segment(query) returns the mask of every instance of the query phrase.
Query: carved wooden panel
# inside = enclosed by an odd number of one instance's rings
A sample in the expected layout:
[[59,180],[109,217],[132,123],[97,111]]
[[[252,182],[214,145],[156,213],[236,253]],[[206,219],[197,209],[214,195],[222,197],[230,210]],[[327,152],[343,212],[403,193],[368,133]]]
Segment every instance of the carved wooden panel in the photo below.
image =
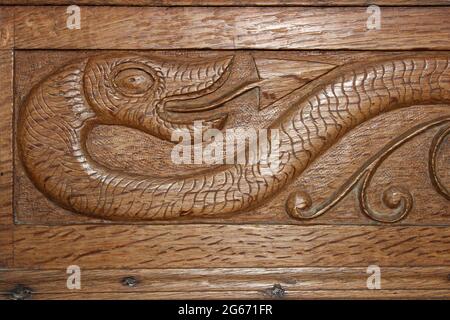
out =
[[[81,1],[81,30],[67,29],[67,1],[35,0],[31,2],[0,0],[0,291],[0,298],[146,298],[449,298],[450,250],[450,27],[450,1],[381,1],[382,25],[379,30],[367,30],[367,1],[248,0],[236,2],[186,1],[123,0]],[[78,265],[82,271],[82,290],[66,290],[67,266]],[[367,290],[367,266],[378,265],[382,273],[382,289]]]
[[[307,223],[361,222],[448,224],[450,170],[448,129],[450,116],[448,106],[450,79],[449,55],[445,53],[381,54],[354,53],[234,52],[207,51],[197,52],[116,52],[100,53],[38,52],[30,51],[17,54],[16,108],[16,221],[21,222],[85,222],[87,217],[119,221],[247,221]],[[268,173],[263,171],[272,164],[261,158],[251,163],[231,164],[222,159],[216,164],[194,163],[187,165],[173,163],[172,152],[177,142],[170,138],[178,130],[185,130],[194,137],[194,121],[202,121],[201,135],[212,127],[226,134],[227,130],[242,128],[240,139],[245,139],[245,129],[277,129],[279,133],[279,167]],[[212,141],[203,141],[204,150]],[[406,168],[405,161],[414,165]]]

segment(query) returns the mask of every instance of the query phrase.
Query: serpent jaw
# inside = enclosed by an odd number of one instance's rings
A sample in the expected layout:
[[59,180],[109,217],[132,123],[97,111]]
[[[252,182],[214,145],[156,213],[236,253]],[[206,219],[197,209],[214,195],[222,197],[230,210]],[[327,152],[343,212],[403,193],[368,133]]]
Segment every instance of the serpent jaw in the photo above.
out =
[[[83,78],[83,87],[87,103],[96,114],[98,122],[128,126],[138,129],[162,139],[170,141],[172,134],[175,130],[187,130],[192,132],[194,119],[202,121],[205,129],[212,128],[221,129],[226,121],[227,114],[220,114],[212,117],[203,113],[204,111],[218,108],[231,99],[254,86],[243,83],[225,85],[230,74],[233,57],[228,56],[188,63],[174,59],[170,61],[160,58],[121,54],[106,54],[92,58],[87,61]],[[181,120],[176,114],[190,112],[191,120]]]

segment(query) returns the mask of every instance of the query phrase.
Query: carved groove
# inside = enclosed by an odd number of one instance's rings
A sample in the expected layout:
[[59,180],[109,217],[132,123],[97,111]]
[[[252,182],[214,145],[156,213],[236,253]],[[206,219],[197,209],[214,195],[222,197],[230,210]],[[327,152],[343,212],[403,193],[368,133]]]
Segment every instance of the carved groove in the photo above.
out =
[[[172,132],[180,128],[193,131],[192,122],[182,122],[171,119],[170,112],[200,112],[213,109],[218,110],[223,103],[257,86],[255,79],[226,83],[233,73],[233,57],[228,56],[200,62],[170,61],[142,56],[115,53],[93,57],[72,64],[46,79],[33,89],[20,111],[18,123],[18,145],[22,161],[29,176],[38,189],[61,206],[83,214],[108,219],[135,220],[173,219],[182,216],[208,216],[230,213],[256,206],[282,189],[306,169],[308,165],[353,128],[385,112],[414,105],[448,104],[450,100],[450,72],[448,56],[407,57],[338,67],[308,86],[309,92],[305,97],[296,91],[291,93],[286,112],[269,126],[280,130],[280,170],[272,175],[263,174],[270,164],[261,161],[253,165],[226,165],[201,174],[160,178],[149,175],[143,176],[107,168],[94,161],[87,152],[86,142],[89,132],[97,125],[123,125],[140,130],[161,139],[169,140]],[[375,220],[393,222],[405,216],[413,202],[401,189],[391,190],[400,200],[390,199],[386,193],[387,204],[395,208],[393,216],[375,212],[365,204],[364,190],[381,160],[377,160],[371,170],[357,173],[362,201],[361,210]],[[218,112],[218,116],[199,118],[207,124],[203,128],[222,128],[228,116]],[[435,155],[447,131],[436,138],[431,150],[430,171],[435,172]],[[448,192],[436,176],[430,175],[437,190],[448,198]],[[347,193],[357,182],[352,182],[345,185],[342,194]],[[324,207],[333,206],[342,196],[338,196]],[[303,198],[303,208],[309,207],[308,198]],[[294,217],[298,214],[288,208],[289,213]],[[316,217],[318,211],[305,216]]]
[[436,157],[439,149],[441,145],[444,140],[450,133],[450,126],[446,126],[439,131],[435,136],[433,140],[430,148],[429,157],[429,173],[431,180],[434,187],[438,192],[448,200],[450,200],[450,193],[446,187],[442,183],[437,173],[436,166]]
[[[291,193],[286,204],[287,211],[293,218],[304,219],[311,219],[322,215],[328,211],[347,195],[351,190],[356,189],[360,209],[365,214],[372,219],[381,222],[387,222],[391,223],[403,219],[410,211],[413,205],[413,199],[409,191],[401,187],[392,186],[384,192],[382,199],[384,205],[393,211],[386,213],[376,212],[370,205],[367,198],[367,189],[374,175],[381,164],[387,159],[390,154],[413,138],[437,126],[441,126],[450,122],[450,117],[444,117],[414,127],[395,139],[367,161],[354,175],[345,182],[341,188],[325,201],[315,206],[312,205],[309,195],[301,191]],[[446,189],[440,182],[435,169],[435,157],[440,144],[449,131],[449,127],[446,127],[437,133],[430,148],[429,167],[430,178],[436,190],[445,195]]]

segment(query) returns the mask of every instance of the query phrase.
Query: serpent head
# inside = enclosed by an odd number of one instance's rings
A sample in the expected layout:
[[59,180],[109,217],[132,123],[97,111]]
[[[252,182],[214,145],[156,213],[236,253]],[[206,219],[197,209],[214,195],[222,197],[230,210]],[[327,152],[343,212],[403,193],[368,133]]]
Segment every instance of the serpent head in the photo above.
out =
[[195,120],[202,120],[205,129],[210,128],[221,128],[226,120],[226,114],[218,113],[213,117],[205,115],[204,111],[216,108],[243,90],[223,88],[226,81],[229,76],[233,57],[229,56],[204,59],[200,61],[187,62],[179,58],[171,58],[167,61],[163,58],[114,53],[95,57],[88,60],[85,69],[83,80],[83,89],[87,102],[96,114],[99,121],[106,124],[115,124],[133,127],[165,140],[169,140],[174,129],[185,129],[190,130],[194,127],[192,118],[180,117],[181,113],[189,112],[194,115]]

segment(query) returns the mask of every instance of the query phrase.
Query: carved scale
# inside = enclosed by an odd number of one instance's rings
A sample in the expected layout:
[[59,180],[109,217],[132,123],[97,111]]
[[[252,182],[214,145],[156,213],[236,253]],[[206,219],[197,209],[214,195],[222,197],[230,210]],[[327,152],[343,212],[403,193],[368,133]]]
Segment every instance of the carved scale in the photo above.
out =
[[[261,173],[269,164],[263,161],[250,165],[225,165],[203,173],[163,178],[129,173],[108,168],[94,161],[87,151],[86,142],[89,132],[97,125],[121,125],[136,129],[168,141],[175,129],[193,130],[192,121],[184,122],[168,118],[166,111],[187,109],[197,111],[217,109],[225,102],[258,85],[257,79],[242,79],[224,89],[224,84],[232,72],[233,56],[227,56],[206,61],[169,60],[138,55],[116,53],[97,56],[73,63],[47,78],[34,88],[20,110],[17,139],[21,158],[29,177],[38,189],[61,206],[85,215],[118,220],[138,220],[175,219],[181,216],[210,216],[238,212],[258,205],[284,188],[306,169],[310,163],[356,126],[385,112],[414,105],[450,104],[450,75],[449,56],[407,56],[393,60],[367,62],[339,67],[307,85],[307,95],[294,90],[286,101],[285,112],[271,124],[270,128],[279,129],[281,142],[279,149],[281,168],[271,175]],[[406,190],[392,188],[384,193],[383,201],[392,211],[387,213],[376,212],[367,204],[365,190],[378,166],[391,152],[413,137],[431,128],[441,127],[430,148],[429,172],[434,187],[445,199],[450,199],[449,192],[436,174],[436,154],[444,138],[449,134],[450,118],[444,116],[430,122],[417,126],[396,139],[373,157],[359,170],[328,201],[313,206],[308,195],[301,190],[292,192],[286,201],[286,211],[294,218],[313,218],[324,213],[352,189],[358,190],[361,211],[377,221],[393,222],[403,218],[411,209],[412,197]],[[216,117],[202,118],[205,128],[223,128],[228,116],[219,112]]]

